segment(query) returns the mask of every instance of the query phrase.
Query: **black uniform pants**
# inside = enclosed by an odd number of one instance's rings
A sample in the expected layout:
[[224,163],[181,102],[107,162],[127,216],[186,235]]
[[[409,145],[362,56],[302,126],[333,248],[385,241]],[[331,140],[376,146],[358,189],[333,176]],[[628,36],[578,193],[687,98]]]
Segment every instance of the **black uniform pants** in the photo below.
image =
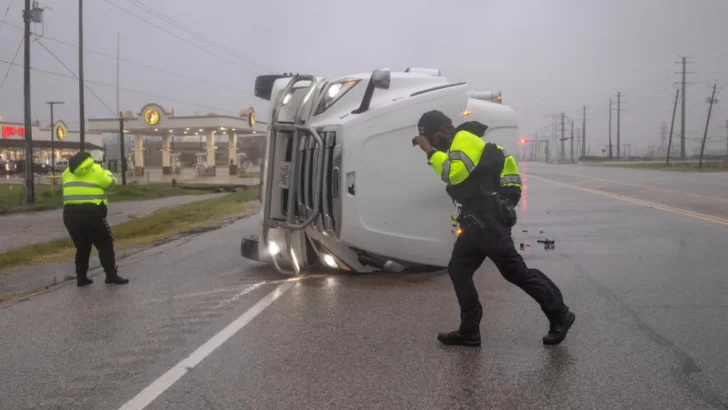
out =
[[479,325],[482,318],[482,308],[473,279],[474,272],[480,267],[487,256],[491,259],[505,279],[522,289],[537,302],[550,321],[554,320],[562,313],[568,311],[559,288],[540,270],[528,268],[522,257],[516,250],[511,235],[511,229],[500,221],[492,212],[478,213],[488,226],[484,231],[476,227],[463,226],[463,231],[456,241],[448,267],[448,272],[453,283],[461,311],[461,320],[460,331],[466,333],[479,333]]
[[107,276],[115,274],[115,255],[113,245],[113,236],[110,228],[106,220],[107,211],[105,206],[92,204],[80,204],[76,205],[66,205],[63,210],[63,218],[64,224],[76,248],[75,262],[77,278],[85,278],[89,268],[89,262],[92,246],[96,247],[101,264]]

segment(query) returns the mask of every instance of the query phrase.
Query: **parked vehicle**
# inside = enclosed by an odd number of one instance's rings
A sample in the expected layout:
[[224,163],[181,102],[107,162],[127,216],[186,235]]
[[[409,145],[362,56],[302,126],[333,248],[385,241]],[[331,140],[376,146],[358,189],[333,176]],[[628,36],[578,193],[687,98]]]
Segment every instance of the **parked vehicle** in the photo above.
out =
[[[51,166],[47,164],[43,164],[38,162],[33,162],[33,167],[32,169],[33,173],[44,175],[51,173]],[[20,160],[16,161],[12,161],[16,164],[18,174],[19,173],[24,173],[26,169],[25,162],[24,160]]]
[[12,175],[16,173],[17,171],[17,166],[15,162],[11,161],[4,160],[0,160],[0,175]]

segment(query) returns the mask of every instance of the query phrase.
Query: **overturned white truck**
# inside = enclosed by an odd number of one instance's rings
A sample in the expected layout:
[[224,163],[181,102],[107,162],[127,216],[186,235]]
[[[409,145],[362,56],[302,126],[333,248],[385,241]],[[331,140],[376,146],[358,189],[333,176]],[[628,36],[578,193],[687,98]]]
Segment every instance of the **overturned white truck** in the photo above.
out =
[[451,117],[456,127],[462,122],[476,120],[488,126],[484,139],[516,150],[517,122],[514,110],[501,103],[500,93],[474,91],[465,83],[451,83],[436,70],[411,68],[402,73],[382,69],[332,80],[305,75],[267,75],[256,78],[255,95],[271,102],[266,149],[261,172],[261,195],[262,207],[259,234],[242,238],[241,252],[244,257],[268,263],[284,274],[297,274],[314,266],[355,272],[400,271],[447,266],[456,234],[456,226],[451,218],[457,207],[445,192],[445,186],[429,166],[426,157],[411,141],[417,133],[417,120],[425,112],[436,108]]

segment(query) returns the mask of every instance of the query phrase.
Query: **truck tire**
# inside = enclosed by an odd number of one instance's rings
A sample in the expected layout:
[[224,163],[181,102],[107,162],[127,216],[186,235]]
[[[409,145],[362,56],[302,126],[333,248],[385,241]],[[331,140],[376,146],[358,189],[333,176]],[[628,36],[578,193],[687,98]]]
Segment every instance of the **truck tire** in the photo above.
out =
[[293,77],[290,75],[281,75],[274,74],[270,75],[263,75],[257,76],[255,80],[254,91],[255,96],[270,102],[273,86],[275,81],[281,78]]

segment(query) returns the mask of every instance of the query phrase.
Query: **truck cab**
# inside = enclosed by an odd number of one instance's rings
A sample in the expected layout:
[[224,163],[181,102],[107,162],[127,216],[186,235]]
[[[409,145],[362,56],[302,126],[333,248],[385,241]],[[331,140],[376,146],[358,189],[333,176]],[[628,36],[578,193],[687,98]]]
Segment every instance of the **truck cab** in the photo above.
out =
[[401,73],[382,68],[369,73],[356,74],[332,80],[306,75],[267,75],[256,78],[255,95],[271,102],[265,154],[261,170],[261,222],[258,235],[243,238],[240,250],[244,257],[269,263],[283,274],[298,274],[313,266],[354,272],[393,271],[446,267],[456,235],[456,227],[452,219],[457,207],[445,192],[445,185],[430,167],[424,154],[410,142],[417,133],[417,122],[422,113],[436,108],[452,118],[455,126],[466,121],[476,120],[489,126],[483,139],[516,150],[518,121],[513,110],[502,103],[500,93],[475,91],[463,82],[449,82],[438,70],[410,68]]

